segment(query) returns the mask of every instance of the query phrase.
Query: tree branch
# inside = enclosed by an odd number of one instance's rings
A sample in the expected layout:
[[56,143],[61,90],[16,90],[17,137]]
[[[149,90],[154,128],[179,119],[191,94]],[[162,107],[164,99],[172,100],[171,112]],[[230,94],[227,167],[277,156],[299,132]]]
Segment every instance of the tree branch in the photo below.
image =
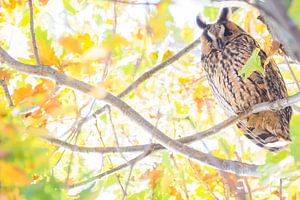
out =
[[157,65],[151,69],[146,72],[128,86],[124,91],[120,93],[117,97],[121,98],[125,96],[135,89],[143,82],[148,79],[154,74],[160,70],[168,66],[179,59],[180,58],[188,52],[195,48],[199,43],[200,45],[200,37],[193,42],[181,50],[173,56],[165,61]]
[[10,95],[6,81],[7,80],[0,80],[0,83],[3,88],[5,95],[9,102],[9,106],[12,107],[14,106],[11,95]]
[[116,167],[105,172],[92,177],[84,181],[70,185],[69,184],[68,188],[72,188],[76,187],[81,186],[94,181],[102,178],[109,175],[121,170],[129,166],[132,166],[139,161],[146,157],[150,154],[151,154],[151,148],[147,149],[143,152],[143,153],[136,157],[123,164]]
[[28,0],[29,9],[30,13],[30,30],[31,34],[32,42],[34,53],[35,58],[36,60],[36,64],[39,65],[41,64],[39,57],[38,50],[37,48],[35,35],[34,28],[34,20],[33,11],[32,0]]
[[[147,134],[155,139],[162,145],[168,149],[179,154],[185,157],[201,163],[206,164],[212,167],[223,171],[235,173],[242,176],[246,175],[251,176],[259,176],[256,165],[252,165],[238,162],[237,161],[223,160],[202,152],[196,150],[170,138],[162,133],[162,132],[141,116],[138,112],[133,109],[127,104],[120,99],[109,93],[103,90],[102,94],[100,96],[94,92],[91,93],[92,90],[101,90],[79,80],[74,79],[67,76],[57,71],[49,66],[39,65],[31,65],[22,63],[12,58],[7,52],[0,48],[0,57],[3,62],[7,64],[12,68],[22,72],[41,77],[54,80],[62,85],[66,86],[73,89],[78,90],[84,93],[92,96],[96,98],[114,106],[121,110],[124,114],[126,116],[136,123],[139,126],[146,131]],[[282,103],[278,102],[276,104],[282,107]],[[275,106],[273,102],[272,107]]]

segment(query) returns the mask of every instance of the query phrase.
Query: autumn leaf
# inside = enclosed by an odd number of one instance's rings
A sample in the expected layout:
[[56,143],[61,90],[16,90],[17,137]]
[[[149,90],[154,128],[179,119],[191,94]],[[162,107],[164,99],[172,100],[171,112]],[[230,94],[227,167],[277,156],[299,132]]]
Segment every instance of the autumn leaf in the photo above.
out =
[[3,160],[0,160],[0,180],[3,185],[11,187],[12,186],[25,186],[29,184],[30,182],[26,174],[20,169],[12,164],[7,162]]
[[12,97],[12,98],[16,105],[17,104],[22,103],[24,101],[29,98],[31,98],[34,93],[34,91],[32,87],[32,85],[28,84],[24,86],[19,88],[15,89],[13,94]]
[[[37,34],[36,41],[37,45],[39,54],[39,57],[42,64],[47,65],[54,65],[56,66],[60,64],[59,60],[56,55],[54,50],[51,45],[52,44],[52,40],[48,38],[48,36],[47,32],[43,30],[39,27],[38,26],[35,30],[36,36]],[[29,51],[32,52],[31,56],[30,56],[32,60],[36,60],[35,59],[33,52],[33,47],[31,42],[29,42],[29,47],[30,47]]]
[[82,49],[80,40],[77,38],[71,36],[67,36],[65,37],[61,37],[59,40],[59,44],[63,46],[66,50],[72,53],[81,53]]
[[23,5],[27,2],[24,0],[1,0],[1,7],[5,8],[3,9],[11,10],[16,8],[17,7],[25,6]]
[[252,52],[252,54],[245,64],[243,68],[240,70],[239,71],[239,75],[244,77],[244,79],[246,79],[251,76],[251,74],[255,71],[257,71],[264,75],[265,75],[265,73],[264,69],[261,65],[261,60],[259,54],[260,50],[261,49],[257,48]]
[[0,72],[0,80],[9,80],[10,79],[12,74],[9,70],[5,69],[1,69]]
[[119,47],[117,48],[121,48],[125,46],[129,45],[129,43],[127,39],[122,36],[118,34],[111,34],[113,35],[109,35],[102,43],[102,47],[109,50],[109,49],[113,49]]
[[149,22],[151,29],[151,31],[154,41],[160,41],[166,36],[168,29],[167,25],[166,24],[167,22],[172,20],[172,17],[168,11],[168,7],[171,2],[170,0],[163,0],[165,1],[160,1],[160,2],[157,6],[157,12],[150,17],[150,22]]

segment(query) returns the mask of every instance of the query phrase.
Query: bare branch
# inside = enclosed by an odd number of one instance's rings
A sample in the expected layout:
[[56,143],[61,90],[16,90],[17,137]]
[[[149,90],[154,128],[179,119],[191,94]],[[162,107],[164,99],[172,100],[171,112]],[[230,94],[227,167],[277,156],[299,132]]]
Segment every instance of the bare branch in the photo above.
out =
[[282,188],[283,183],[283,179],[281,177],[280,179],[279,192],[279,196],[280,200],[283,200],[283,186]]
[[122,92],[117,96],[120,98],[121,98],[125,96],[135,89],[143,82],[148,79],[154,74],[160,70],[168,66],[179,59],[180,58],[188,52],[195,48],[199,43],[200,45],[200,37],[193,42],[181,50],[173,56],[165,61],[159,64],[148,71],[146,72],[137,79]]
[[131,165],[129,172],[129,173],[125,186],[124,190],[125,192],[123,195],[122,200],[124,200],[127,195],[127,189],[130,182],[131,175],[133,170],[134,165],[135,164]]
[[102,178],[109,175],[121,170],[129,166],[131,166],[138,162],[139,161],[146,157],[151,153],[151,149],[149,148],[150,149],[146,149],[143,153],[138,156],[119,166],[109,170],[103,173],[97,175],[90,178],[85,181],[80,182],[75,184],[69,185],[68,189],[69,188],[73,188],[76,187],[81,186],[94,181]]
[[194,173],[197,177],[199,181],[206,189],[211,195],[214,199],[218,200],[219,199],[209,187],[204,181],[197,171],[196,170],[193,165],[191,161],[189,159],[189,162],[190,166]]
[[35,35],[34,28],[34,20],[33,11],[32,0],[28,0],[29,9],[30,13],[30,30],[31,34],[32,42],[34,52],[35,60],[36,58],[36,63],[37,65],[41,65],[41,63],[39,57],[38,50],[37,48]]
[[294,72],[287,58],[287,56],[283,56],[284,58],[284,60],[286,64],[287,65],[291,75],[298,89],[299,92],[300,90],[300,85]]
[[[246,177],[242,178],[244,179],[247,190],[249,195],[249,199],[252,200],[253,198],[252,197],[252,193],[250,185],[247,178]],[[236,158],[239,159],[237,160],[241,162],[242,161],[240,157],[237,152],[235,152]]]
[[9,92],[7,84],[5,80],[0,80],[0,83],[3,88],[5,95],[9,102],[9,106],[12,107],[14,106],[11,96]]
[[179,172],[177,173],[182,175],[179,176],[182,180],[183,189],[185,194],[186,199],[189,200],[189,197],[187,189],[186,182],[184,177],[184,173],[183,173],[182,169],[180,169],[173,154],[170,155],[170,156],[175,166],[177,171]]

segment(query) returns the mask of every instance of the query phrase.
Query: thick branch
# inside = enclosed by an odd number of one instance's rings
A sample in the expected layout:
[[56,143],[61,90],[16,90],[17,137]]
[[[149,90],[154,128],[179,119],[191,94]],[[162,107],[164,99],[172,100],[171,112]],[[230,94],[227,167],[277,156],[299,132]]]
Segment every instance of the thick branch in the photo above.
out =
[[0,56],[1,60],[7,64],[12,68],[22,72],[41,77],[51,79],[63,85],[73,89],[78,90],[86,94],[91,95],[96,98],[114,106],[121,110],[124,114],[142,128],[152,137],[169,150],[175,152],[198,162],[203,163],[215,168],[223,171],[235,173],[239,175],[246,175],[259,176],[256,165],[253,165],[242,163],[235,161],[223,160],[201,152],[196,150],[170,138],[162,133],[162,132],[141,116],[138,112],[133,109],[127,104],[120,99],[107,92],[105,97],[101,96],[101,98],[94,93],[90,93],[91,89],[97,90],[94,87],[79,80],[74,79],[67,76],[53,69],[49,66],[28,65],[20,62],[14,59],[9,55],[0,47]]

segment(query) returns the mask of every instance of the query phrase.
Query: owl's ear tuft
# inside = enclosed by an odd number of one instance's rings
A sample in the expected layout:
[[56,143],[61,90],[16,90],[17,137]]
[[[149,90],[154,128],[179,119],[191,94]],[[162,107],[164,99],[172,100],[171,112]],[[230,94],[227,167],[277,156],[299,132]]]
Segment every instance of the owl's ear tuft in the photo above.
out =
[[226,8],[223,8],[218,19],[218,22],[227,21],[228,21],[229,13],[229,8],[225,7]]
[[197,26],[198,25],[201,29],[205,29],[207,26],[207,25],[203,19],[200,14],[196,17]]

